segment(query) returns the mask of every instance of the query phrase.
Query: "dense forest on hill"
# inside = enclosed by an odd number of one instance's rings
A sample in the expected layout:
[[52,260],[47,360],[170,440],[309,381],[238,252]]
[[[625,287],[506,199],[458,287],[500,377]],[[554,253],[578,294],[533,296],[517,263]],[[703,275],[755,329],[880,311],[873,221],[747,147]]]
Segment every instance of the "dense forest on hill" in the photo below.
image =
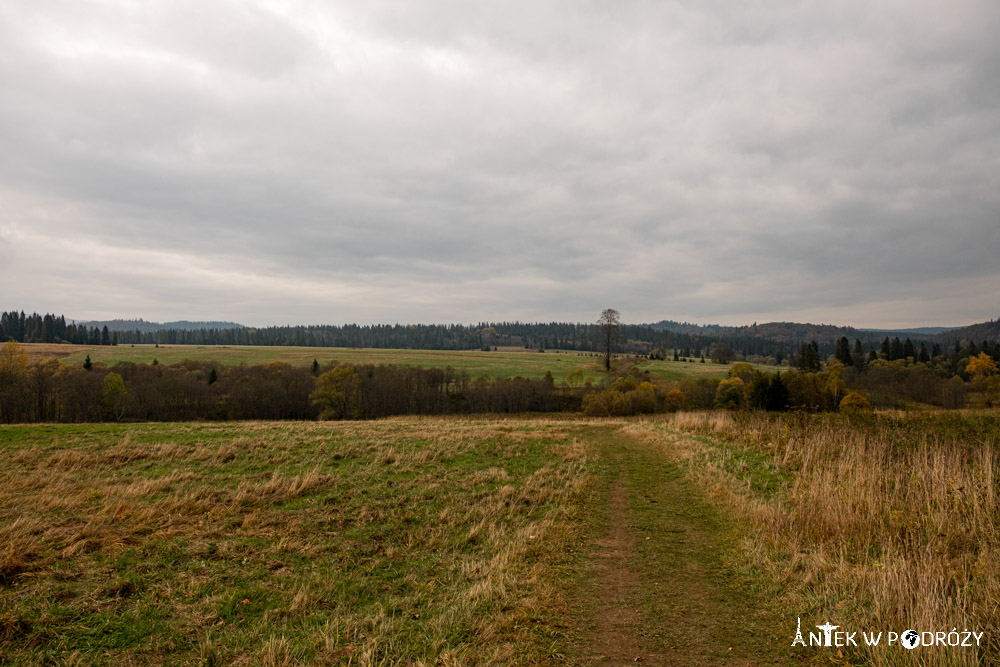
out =
[[786,344],[793,348],[802,343],[814,340],[821,342],[833,341],[845,336],[852,341],[859,340],[866,348],[879,345],[886,336],[891,337],[910,338],[916,342],[922,341],[953,344],[957,341],[964,344],[971,341],[1000,340],[1000,319],[962,327],[925,327],[903,330],[881,329],[861,329],[845,326],[791,322],[772,322],[730,327],[718,325],[702,325],[664,320],[650,325],[656,329],[703,336],[727,336],[733,338],[758,338]]
[[85,326],[89,329],[96,328],[101,331],[106,325],[110,332],[131,332],[138,331],[144,333],[151,333],[169,330],[182,330],[187,331],[203,329],[230,329],[243,328],[244,325],[233,322],[223,321],[192,321],[184,320],[159,323],[147,321],[140,319],[118,319],[99,321],[90,321],[76,322],[77,326]]
[[[459,350],[516,346],[528,348],[597,351],[597,324],[500,322],[471,325],[449,325],[431,324],[279,326],[256,328],[220,323],[211,327],[150,330],[149,323],[137,319],[135,329],[111,330],[108,325],[67,323],[65,316],[11,311],[0,314],[0,341],[89,344],[94,345],[138,344],[245,345]],[[763,363],[780,363],[795,355],[806,341],[816,341],[817,354],[823,359],[835,354],[838,341],[843,338],[867,352],[880,349],[888,339],[898,337],[916,347],[924,341],[929,349],[934,342],[947,349],[977,344],[981,350],[1000,340],[1000,319],[932,335],[913,334],[898,336],[882,331],[871,331],[827,325],[772,323],[742,327],[703,326],[665,321],[652,325],[621,325],[618,352],[647,355],[664,355],[675,353],[684,358],[705,358],[723,362],[747,360]]]

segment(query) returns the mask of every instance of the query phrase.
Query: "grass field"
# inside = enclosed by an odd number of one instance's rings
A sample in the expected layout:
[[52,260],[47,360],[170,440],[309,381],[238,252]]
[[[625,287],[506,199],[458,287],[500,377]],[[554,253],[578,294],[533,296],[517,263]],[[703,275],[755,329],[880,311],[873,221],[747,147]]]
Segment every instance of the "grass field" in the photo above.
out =
[[4,550],[0,559],[0,660],[101,664],[113,656],[115,662],[233,664],[335,663],[348,656],[357,664],[380,664],[384,660],[430,664],[512,663],[545,660],[554,650],[553,630],[561,599],[553,587],[577,537],[573,520],[586,484],[586,449],[573,437],[573,423],[407,420],[372,423],[13,427],[0,430],[0,444],[7,464],[0,476],[0,533]]
[[[225,365],[256,364],[283,362],[295,365],[308,365],[316,358],[322,365],[332,361],[365,364],[388,364],[430,367],[450,367],[466,371],[473,377],[522,377],[538,379],[550,371],[557,382],[563,381],[572,370],[579,369],[585,378],[596,380],[603,376],[600,358],[573,352],[540,352],[517,349],[507,349],[495,352],[471,351],[436,351],[381,349],[241,346],[155,346],[149,345],[123,346],[85,346],[27,344],[23,346],[33,361],[56,357],[66,364],[80,365],[88,354],[94,362],[101,361],[112,365],[119,362],[150,363],[155,359],[165,365],[190,359],[217,362]],[[726,377],[727,367],[709,363],[641,360],[639,367],[667,380],[678,380],[688,377]]]
[[[724,573],[726,527],[670,460],[620,434],[621,423],[563,419],[492,420],[399,418],[376,422],[175,424],[1,427],[0,441],[5,463],[0,475],[0,664],[150,664],[257,665],[336,664],[495,665],[530,664],[665,663],[702,655],[774,665],[776,623],[760,624],[763,604]],[[691,612],[702,620],[695,636],[668,625]],[[740,613],[743,642],[734,652],[726,614]],[[668,609],[675,594],[686,598],[683,609]],[[690,529],[701,537],[690,547],[682,535]],[[618,582],[612,588],[592,589],[600,581]]]
[[[645,419],[518,418],[396,418],[370,422],[276,422],[3,426],[0,435],[0,664],[414,665],[519,664],[777,664],[976,665],[997,663],[1000,559],[1000,419],[994,411],[870,416],[688,413]],[[981,646],[969,649],[791,649],[796,616],[807,629],[827,620],[851,629],[986,632]]]

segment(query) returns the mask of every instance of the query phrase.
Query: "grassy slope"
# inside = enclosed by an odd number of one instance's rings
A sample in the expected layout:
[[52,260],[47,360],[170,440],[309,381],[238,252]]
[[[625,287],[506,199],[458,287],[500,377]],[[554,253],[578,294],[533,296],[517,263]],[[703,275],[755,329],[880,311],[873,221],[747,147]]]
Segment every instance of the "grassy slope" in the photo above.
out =
[[[228,365],[286,362],[295,365],[306,365],[317,359],[322,365],[332,361],[358,363],[413,365],[427,367],[451,367],[466,371],[472,376],[542,378],[549,370],[557,381],[561,381],[574,369],[582,370],[585,378],[597,379],[603,376],[600,359],[575,352],[499,351],[495,352],[469,351],[437,351],[382,349],[240,346],[117,346],[68,346],[28,344],[24,346],[32,358],[58,358],[66,364],[81,365],[86,356],[110,364],[122,362],[149,363],[156,359],[165,365],[190,359],[216,362]],[[687,377],[725,377],[727,368],[711,363],[643,360],[639,367],[668,380],[678,380]],[[769,366],[760,368],[774,371]]]

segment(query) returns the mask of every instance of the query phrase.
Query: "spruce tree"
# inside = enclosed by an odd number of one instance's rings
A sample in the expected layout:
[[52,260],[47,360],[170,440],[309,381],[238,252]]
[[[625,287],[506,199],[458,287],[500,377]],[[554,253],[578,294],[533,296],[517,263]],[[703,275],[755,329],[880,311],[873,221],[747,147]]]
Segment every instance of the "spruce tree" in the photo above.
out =
[[904,349],[903,344],[898,337],[894,337],[891,344],[889,359],[892,361],[904,358]]
[[818,344],[815,340],[809,343],[803,343],[800,347],[797,364],[799,369],[804,372],[815,372],[821,369]]
[[88,371],[91,370],[92,366],[92,362],[90,357],[88,353],[83,363],[83,368]]
[[846,366],[850,366],[853,365],[853,359],[851,353],[849,341],[846,337],[842,337],[836,342],[835,353],[835,358]]
[[764,408],[768,411],[783,411],[787,409],[788,397],[788,391],[779,371],[768,383],[767,391]]

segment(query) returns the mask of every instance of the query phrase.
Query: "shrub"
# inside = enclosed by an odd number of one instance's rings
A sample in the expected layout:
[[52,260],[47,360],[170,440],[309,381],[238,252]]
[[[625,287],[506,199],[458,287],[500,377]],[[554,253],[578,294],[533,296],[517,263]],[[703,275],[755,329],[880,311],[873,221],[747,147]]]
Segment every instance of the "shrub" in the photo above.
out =
[[845,396],[841,401],[838,408],[842,412],[870,412],[872,408],[871,404],[864,395],[856,391],[852,391]]

